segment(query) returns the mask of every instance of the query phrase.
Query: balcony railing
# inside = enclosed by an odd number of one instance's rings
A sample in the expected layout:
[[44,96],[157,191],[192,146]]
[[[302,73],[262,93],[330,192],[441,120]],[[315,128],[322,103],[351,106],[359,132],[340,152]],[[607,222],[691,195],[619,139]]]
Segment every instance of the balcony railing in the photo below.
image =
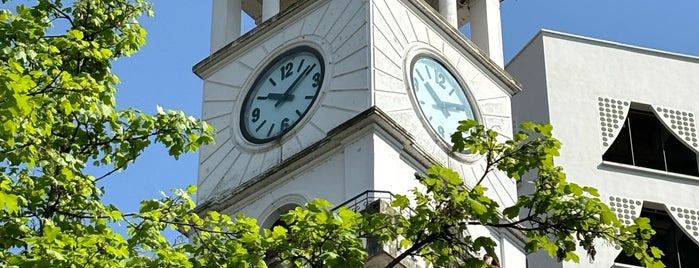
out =
[[359,194],[337,206],[332,210],[335,211],[341,207],[345,207],[353,211],[357,212],[365,210],[371,204],[377,201],[381,200],[386,201],[390,203],[394,199],[394,195],[389,191],[372,190],[368,190]]

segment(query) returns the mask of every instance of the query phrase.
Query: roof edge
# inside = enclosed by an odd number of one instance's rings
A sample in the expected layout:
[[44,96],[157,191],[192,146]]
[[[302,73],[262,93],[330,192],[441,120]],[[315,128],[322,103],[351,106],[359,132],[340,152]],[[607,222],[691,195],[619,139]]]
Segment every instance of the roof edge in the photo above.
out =
[[594,44],[602,46],[633,51],[639,53],[675,59],[679,60],[690,61],[699,63],[699,56],[685,54],[638,46],[607,40],[596,38],[573,34],[547,29],[541,29],[535,38],[539,35],[567,40]]

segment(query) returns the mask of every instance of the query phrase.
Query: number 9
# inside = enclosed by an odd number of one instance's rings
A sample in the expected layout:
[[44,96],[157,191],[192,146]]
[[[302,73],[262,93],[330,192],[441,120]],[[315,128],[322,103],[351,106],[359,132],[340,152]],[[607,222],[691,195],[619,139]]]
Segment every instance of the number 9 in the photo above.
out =
[[260,110],[259,108],[255,108],[252,112],[252,122],[254,123],[258,121],[260,117]]

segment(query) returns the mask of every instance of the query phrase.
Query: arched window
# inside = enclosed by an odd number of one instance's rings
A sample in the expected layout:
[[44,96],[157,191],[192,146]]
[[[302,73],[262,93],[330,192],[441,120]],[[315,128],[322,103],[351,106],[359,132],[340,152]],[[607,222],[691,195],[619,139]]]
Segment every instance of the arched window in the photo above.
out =
[[659,170],[695,176],[699,176],[699,170],[697,162],[697,154],[680,141],[676,136],[665,127],[653,112],[640,109],[630,108],[628,114],[619,133],[609,148],[603,155],[603,160]]
[[[293,203],[288,203],[283,205],[271,212],[269,216],[265,220],[261,226],[266,229],[271,229],[277,226],[281,226],[288,229],[288,225],[280,217],[289,211],[294,209],[300,205]],[[287,268],[288,266],[284,265],[281,260],[278,256],[278,252],[273,251],[269,250],[265,257],[265,261],[270,268]]]
[[274,227],[275,226],[280,226],[287,227],[285,223],[281,220],[281,216],[288,212],[289,211],[294,209],[302,205],[292,203],[288,203],[288,204],[283,205],[271,212],[269,216],[268,215],[261,226],[264,228],[270,229]]
[[[690,268],[699,267],[699,246],[693,242],[673,220],[668,213],[664,210],[653,209],[644,207],[640,216],[649,218],[651,226],[657,232],[652,238],[650,244],[662,250],[664,254],[662,261],[668,268]],[[614,262],[632,265],[642,266],[633,256],[627,256],[622,252],[615,260]]]

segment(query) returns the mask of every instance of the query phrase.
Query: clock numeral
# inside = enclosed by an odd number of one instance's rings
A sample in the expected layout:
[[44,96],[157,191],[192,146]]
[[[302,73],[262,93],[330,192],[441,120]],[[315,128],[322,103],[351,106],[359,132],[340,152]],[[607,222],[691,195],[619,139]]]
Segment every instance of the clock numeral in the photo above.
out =
[[443,127],[442,126],[438,126],[438,131],[441,137],[442,136],[444,139],[445,135],[445,131]]
[[252,112],[252,122],[254,123],[258,121],[260,117],[260,110],[259,108],[255,108]]
[[320,73],[316,73],[313,75],[313,79],[314,83],[311,85],[315,88],[316,86],[317,88],[320,83]]
[[296,113],[299,117],[303,115],[300,110],[296,109],[298,110],[295,110]]
[[289,126],[289,123],[290,119],[288,118],[284,118],[281,122],[280,126],[281,130],[282,131],[286,130]]
[[283,80],[286,78],[290,77],[293,73],[293,64],[294,63],[290,62],[280,68],[281,74],[281,79]]
[[425,65],[425,69],[429,79],[433,78],[432,77],[430,73],[429,69],[427,65]]
[[274,86],[276,86],[277,85],[275,81],[271,78],[268,79],[270,83]]
[[445,80],[445,78],[443,74],[441,73],[436,73],[436,81],[444,90],[445,88],[445,84],[444,86]]
[[413,77],[413,87],[416,92],[419,91],[419,83],[417,79],[418,78]]

